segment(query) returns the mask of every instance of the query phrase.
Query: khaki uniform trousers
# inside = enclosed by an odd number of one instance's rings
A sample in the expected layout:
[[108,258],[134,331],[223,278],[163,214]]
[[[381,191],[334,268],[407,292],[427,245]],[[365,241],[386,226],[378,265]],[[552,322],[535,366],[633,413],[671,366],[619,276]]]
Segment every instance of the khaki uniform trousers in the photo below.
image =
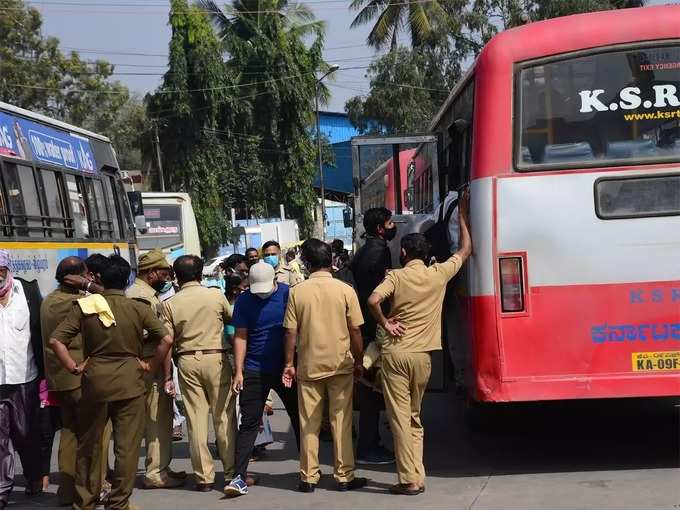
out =
[[[59,487],[57,493],[59,505],[64,506],[73,504],[75,497],[76,461],[78,442],[77,437],[79,412],[82,394],[81,389],[77,388],[73,390],[54,392],[59,404],[59,408],[62,425],[60,433],[58,456],[59,480]],[[98,495],[101,490],[101,484],[106,478],[108,467],[108,460],[109,444],[111,437],[111,423],[107,422],[102,437],[99,458],[102,462],[92,464],[92,469],[99,469],[99,478],[94,476],[90,478],[95,484],[89,488],[91,492]]]
[[80,409],[78,454],[76,465],[76,498],[73,508],[77,510],[94,510],[100,493],[93,493],[89,488],[97,484],[90,478],[94,476],[99,477],[99,469],[93,470],[100,460],[99,446],[103,432],[109,420],[111,420],[115,460],[110,498],[106,510],[128,510],[129,499],[133,491],[139,456],[140,447],[145,425],[145,394],[130,399],[108,402],[89,402],[82,400]]
[[416,353],[396,353],[383,354],[381,370],[383,390],[388,418],[393,436],[398,479],[400,484],[425,483],[425,471],[423,463],[423,446],[424,432],[420,416],[422,400],[431,372],[431,354],[426,352]]
[[198,354],[180,355],[178,359],[178,377],[185,410],[188,432],[190,456],[197,483],[214,483],[215,473],[213,459],[208,447],[208,414],[212,415],[218,451],[223,465],[225,479],[230,480],[234,475],[236,426],[235,397],[231,390],[232,370],[226,354]]
[[146,449],[145,472],[145,480],[150,483],[163,484],[167,479],[167,473],[172,457],[173,402],[171,398],[164,392],[164,379],[163,374],[153,374],[145,373],[145,382],[147,390],[146,397],[146,421],[144,437]]
[[313,381],[298,381],[298,399],[300,423],[300,475],[301,481],[313,484],[318,483],[320,476],[318,452],[319,448],[319,436],[324,408],[327,404],[329,410],[330,426],[333,438],[334,456],[334,479],[339,482],[349,482],[354,479],[355,466],[352,439],[352,401],[354,381],[352,373],[336,375]]

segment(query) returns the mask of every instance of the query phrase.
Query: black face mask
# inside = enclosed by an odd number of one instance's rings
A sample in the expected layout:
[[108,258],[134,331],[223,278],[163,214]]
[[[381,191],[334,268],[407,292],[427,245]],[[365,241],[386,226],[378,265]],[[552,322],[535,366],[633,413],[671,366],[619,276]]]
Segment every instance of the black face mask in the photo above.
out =
[[160,280],[155,282],[150,286],[157,292],[161,292],[164,288],[166,284],[166,282],[162,280]]
[[397,231],[397,227],[393,226],[392,228],[384,230],[384,238],[386,241],[390,241],[394,239],[396,235]]
[[407,262],[407,261],[406,257],[402,254],[399,259],[402,267],[406,267],[405,266]]

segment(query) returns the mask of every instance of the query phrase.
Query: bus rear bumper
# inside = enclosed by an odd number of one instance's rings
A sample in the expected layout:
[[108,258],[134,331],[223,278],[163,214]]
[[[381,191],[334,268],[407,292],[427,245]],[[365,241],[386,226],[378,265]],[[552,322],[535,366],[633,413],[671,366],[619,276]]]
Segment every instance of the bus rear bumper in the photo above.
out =
[[656,375],[645,374],[633,375],[628,374],[584,377],[578,376],[527,378],[500,381],[478,376],[476,387],[473,396],[475,400],[482,402],[511,402],[561,400],[615,398],[642,397],[665,397],[680,396],[680,373]]

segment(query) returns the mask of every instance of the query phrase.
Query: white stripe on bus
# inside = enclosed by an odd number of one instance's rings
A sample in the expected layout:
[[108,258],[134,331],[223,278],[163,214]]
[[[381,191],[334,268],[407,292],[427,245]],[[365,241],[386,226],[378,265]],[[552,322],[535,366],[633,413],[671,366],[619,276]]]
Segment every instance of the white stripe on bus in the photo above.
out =
[[[531,286],[631,283],[680,280],[680,216],[608,220],[597,218],[594,202],[594,183],[599,177],[628,176],[638,174],[650,175],[650,170],[636,171],[551,174],[543,172],[535,175],[510,178],[499,178],[497,182],[497,252],[527,251],[529,282]],[[670,169],[661,169],[651,174],[661,174],[678,171],[678,167]]]

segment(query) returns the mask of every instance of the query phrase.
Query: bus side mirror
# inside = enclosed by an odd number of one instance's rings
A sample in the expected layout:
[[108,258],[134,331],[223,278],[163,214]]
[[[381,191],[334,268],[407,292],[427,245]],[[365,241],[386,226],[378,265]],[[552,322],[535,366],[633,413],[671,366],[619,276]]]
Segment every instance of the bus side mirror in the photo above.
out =
[[131,213],[134,219],[135,227],[140,233],[145,233],[147,229],[145,216],[144,215],[144,210],[142,196],[141,192],[135,191],[131,191],[127,193],[128,199],[130,205]]

